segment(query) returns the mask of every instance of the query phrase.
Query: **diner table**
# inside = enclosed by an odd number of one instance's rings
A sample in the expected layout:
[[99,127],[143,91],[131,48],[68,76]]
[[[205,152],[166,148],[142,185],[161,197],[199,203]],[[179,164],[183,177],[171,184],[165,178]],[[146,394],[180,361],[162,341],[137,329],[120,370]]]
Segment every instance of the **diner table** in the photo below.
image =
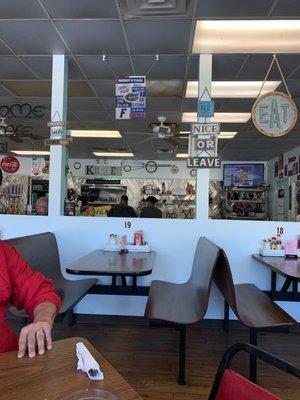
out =
[[[251,256],[257,261],[263,265],[270,269],[271,273],[270,278],[271,279],[270,286],[270,295],[273,300],[284,301],[300,301],[299,285],[300,279],[300,259],[296,258],[295,259],[282,257],[277,257],[263,256],[259,254],[255,254]],[[278,275],[284,276],[285,280],[280,290],[277,290],[277,279]],[[291,287],[291,290],[288,289]]]
[[[82,338],[75,337],[62,340],[53,343],[53,349],[42,355],[37,356],[33,358],[25,357],[17,360],[16,351],[0,354],[0,400],[58,400],[67,395],[75,391],[82,389],[96,389],[105,390],[113,393],[118,400],[143,400],[140,396],[95,348],[86,340]],[[104,380],[100,381],[93,381],[88,378],[85,372],[77,371],[77,358],[75,350],[75,344],[80,341],[84,343],[93,356],[99,364],[104,376]]]
[[[88,293],[93,294],[110,294],[133,295],[140,295],[144,296],[148,295],[149,290],[149,286],[138,286],[137,281],[140,276],[151,275],[156,255],[154,251],[146,252],[130,252],[122,254],[118,252],[113,252],[101,250],[95,250],[74,262],[66,268],[66,272],[73,275],[98,276],[111,276],[111,285],[98,284],[93,286]],[[121,282],[121,285],[118,285],[118,278]]]

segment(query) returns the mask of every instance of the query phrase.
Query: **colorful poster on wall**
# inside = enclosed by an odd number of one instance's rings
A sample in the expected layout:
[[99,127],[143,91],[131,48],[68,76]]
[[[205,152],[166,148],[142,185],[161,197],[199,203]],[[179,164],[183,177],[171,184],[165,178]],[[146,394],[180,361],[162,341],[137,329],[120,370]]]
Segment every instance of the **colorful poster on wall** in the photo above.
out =
[[146,76],[128,76],[130,77],[118,78],[116,80],[116,88],[115,92],[116,96],[116,119],[120,120],[141,119],[146,117]]
[[50,162],[43,157],[33,157],[32,160],[32,174],[33,176],[37,176],[48,175],[49,173]]

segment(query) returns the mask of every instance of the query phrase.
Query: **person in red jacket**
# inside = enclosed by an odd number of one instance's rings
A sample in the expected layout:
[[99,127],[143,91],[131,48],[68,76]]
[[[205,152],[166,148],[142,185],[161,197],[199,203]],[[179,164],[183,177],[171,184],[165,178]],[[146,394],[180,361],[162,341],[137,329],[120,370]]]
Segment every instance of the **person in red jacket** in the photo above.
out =
[[[17,357],[22,358],[27,352],[30,358],[36,356],[36,351],[40,354],[44,354],[45,350],[50,350],[52,347],[52,342],[51,333],[54,320],[60,308],[61,301],[50,280],[46,279],[42,274],[33,271],[25,261],[17,250],[7,244],[4,241],[0,241],[0,353],[18,349]],[[24,309],[27,311],[32,323],[22,329],[18,340],[5,319],[9,301],[19,309]],[[0,186],[2,182],[2,172],[0,168]]]
[[[19,358],[23,357],[27,352],[30,357],[34,357],[37,349],[38,354],[44,354],[45,349],[51,350],[52,346],[51,332],[54,320],[60,308],[60,298],[52,285],[51,281],[45,278],[42,274],[33,271],[16,250],[8,245],[4,242],[0,240],[0,353],[17,349]],[[22,329],[18,340],[16,336],[9,326],[5,318],[9,301],[19,309],[25,309],[33,322]]]

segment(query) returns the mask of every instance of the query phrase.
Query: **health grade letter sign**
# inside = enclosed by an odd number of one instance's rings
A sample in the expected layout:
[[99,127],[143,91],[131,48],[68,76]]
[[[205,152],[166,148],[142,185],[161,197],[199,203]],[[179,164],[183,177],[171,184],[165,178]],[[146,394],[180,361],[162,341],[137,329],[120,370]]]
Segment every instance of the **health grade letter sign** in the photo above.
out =
[[116,119],[121,120],[140,119],[146,117],[146,76],[130,76],[123,78],[116,78]]

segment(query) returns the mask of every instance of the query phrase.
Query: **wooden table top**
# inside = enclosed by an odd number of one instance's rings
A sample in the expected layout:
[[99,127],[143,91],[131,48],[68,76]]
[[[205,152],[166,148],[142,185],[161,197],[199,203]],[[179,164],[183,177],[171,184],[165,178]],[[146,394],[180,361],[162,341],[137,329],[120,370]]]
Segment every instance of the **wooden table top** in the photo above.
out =
[[120,255],[118,252],[111,252],[100,250],[95,250],[76,261],[66,268],[66,271],[71,274],[88,275],[102,275],[100,276],[109,275],[142,276],[151,274],[155,258],[155,252],[144,253],[132,252]]
[[[55,342],[52,350],[41,356],[30,358],[17,359],[16,352],[12,352],[0,354],[0,380],[1,384],[0,397],[1,400],[58,400],[62,397],[74,391],[90,388],[106,390],[112,392],[119,400],[143,400],[140,396],[87,340],[75,337]],[[77,358],[75,350],[75,344],[80,341],[83,342],[97,361],[104,374],[104,381],[91,381],[84,372],[76,370],[77,366]]]
[[255,254],[251,256],[257,261],[258,261],[271,269],[276,272],[286,277],[295,278],[300,280],[300,259],[288,259],[284,257],[271,257],[263,256],[259,254]]

